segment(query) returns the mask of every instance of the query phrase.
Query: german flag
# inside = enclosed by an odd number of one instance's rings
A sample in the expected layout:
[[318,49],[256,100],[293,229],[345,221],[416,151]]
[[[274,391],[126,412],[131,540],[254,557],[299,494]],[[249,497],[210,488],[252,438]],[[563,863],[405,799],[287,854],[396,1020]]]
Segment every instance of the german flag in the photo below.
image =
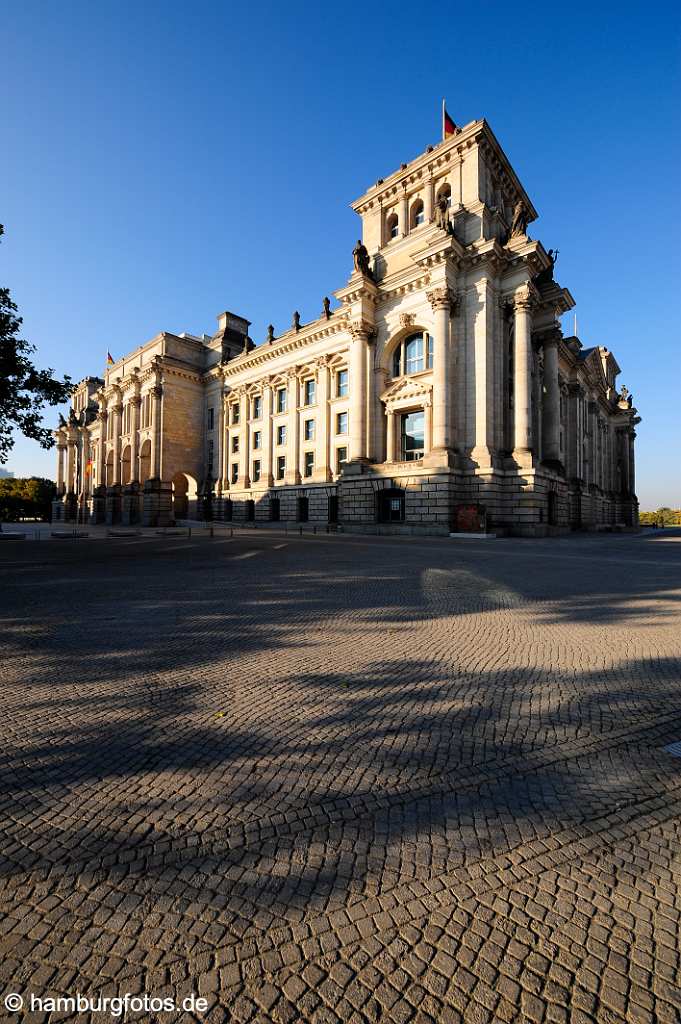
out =
[[114,365],[115,361],[110,352],[110,351],[107,350],[107,366]]
[[455,134],[458,130],[456,124],[447,112],[444,98],[442,104],[442,124],[443,140]]

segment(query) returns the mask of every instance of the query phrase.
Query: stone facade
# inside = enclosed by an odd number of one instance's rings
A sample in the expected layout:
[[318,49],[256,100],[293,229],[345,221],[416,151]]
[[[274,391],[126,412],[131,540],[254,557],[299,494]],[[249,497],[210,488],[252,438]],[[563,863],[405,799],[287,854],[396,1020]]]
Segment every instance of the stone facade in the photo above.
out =
[[249,321],[225,311],[213,336],[163,333],[108,367],[104,378],[86,378],[75,391],[70,419],[58,428],[58,518],[160,525],[187,518],[330,522],[355,531],[445,534],[467,528],[536,535],[574,528],[637,526],[633,444],[638,418],[628,391],[615,385],[619,367],[607,347],[584,348],[577,337],[564,337],[557,318],[575,305],[569,291],[554,280],[554,255],[526,233],[537,214],[486,121],[475,121],[372,187],[352,205],[361,219],[363,246],[355,250],[355,271],[315,322],[300,324],[255,346],[248,335]]

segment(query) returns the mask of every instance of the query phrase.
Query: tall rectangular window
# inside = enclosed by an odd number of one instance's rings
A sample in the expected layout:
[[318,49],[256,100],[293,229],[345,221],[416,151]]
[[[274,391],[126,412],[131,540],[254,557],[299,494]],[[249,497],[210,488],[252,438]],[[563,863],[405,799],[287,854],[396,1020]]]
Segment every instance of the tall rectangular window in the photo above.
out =
[[208,422],[207,429],[211,432],[214,428],[214,408],[209,406],[208,411]]
[[339,447],[336,451],[336,471],[340,473],[342,470],[343,465],[347,462],[347,447]]
[[277,456],[277,480],[283,480],[285,475],[286,465],[286,456]]
[[311,477],[314,469],[314,452],[309,451],[304,453],[304,477]]
[[403,461],[416,461],[424,456],[424,414],[422,410],[417,412],[401,415],[401,456]]
[[309,419],[304,421],[304,440],[308,441],[313,440],[315,436],[315,423],[314,419]]
[[253,448],[256,450],[261,448],[261,431],[253,431]]
[[344,369],[338,371],[337,378],[337,386],[336,391],[337,397],[347,397],[349,391],[348,380],[348,370]]
[[239,405],[235,403],[232,407],[232,416],[231,420],[232,424],[239,424]]
[[315,402],[316,385],[314,380],[306,380],[304,383],[304,405],[309,406],[314,404]]
[[285,424],[277,426],[276,438],[276,442],[278,446],[283,446],[286,442],[287,430]]
[[208,442],[207,472],[212,477],[214,458],[214,442],[211,438]]
[[342,412],[337,414],[336,419],[336,434],[347,434],[348,430],[348,412]]
[[261,396],[255,396],[253,400],[252,409],[252,415],[254,419],[260,419],[262,415],[262,400]]
[[235,435],[232,439],[232,452],[235,453],[239,452],[239,436]]
[[407,340],[405,347],[405,373],[410,374],[420,372],[424,369],[424,345],[422,336],[416,336]]
[[282,413],[286,411],[287,407],[287,390],[284,388],[279,388],[276,393],[276,409],[277,413]]
[[254,460],[252,467],[252,481],[257,483],[260,479],[261,473],[261,464],[260,460]]
[[233,463],[231,469],[231,483],[233,484],[237,482],[239,473],[239,467],[238,463]]

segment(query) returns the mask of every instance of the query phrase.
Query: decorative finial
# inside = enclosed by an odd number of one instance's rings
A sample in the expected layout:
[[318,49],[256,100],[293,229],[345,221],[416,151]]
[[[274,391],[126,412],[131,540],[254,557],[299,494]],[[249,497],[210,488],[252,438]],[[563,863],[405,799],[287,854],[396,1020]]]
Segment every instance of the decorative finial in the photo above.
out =
[[275,340],[274,331],[274,327],[271,323],[268,327],[267,343],[270,344]]
[[323,314],[327,320],[330,319],[331,314],[330,309],[330,299],[327,297],[323,297]]
[[292,327],[297,333],[300,329],[300,313],[296,310],[293,314]]

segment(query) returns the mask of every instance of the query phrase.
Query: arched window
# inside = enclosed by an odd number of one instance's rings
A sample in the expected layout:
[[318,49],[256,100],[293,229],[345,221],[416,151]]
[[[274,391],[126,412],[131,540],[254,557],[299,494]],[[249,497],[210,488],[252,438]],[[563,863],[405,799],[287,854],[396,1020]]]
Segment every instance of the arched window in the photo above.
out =
[[446,198],[448,207],[451,207],[451,187],[448,183],[444,183],[438,190],[437,195],[437,201],[439,202],[442,197]]
[[411,207],[410,220],[410,224],[413,229],[423,224],[425,220],[424,207],[423,201],[420,198],[414,201]]
[[389,239],[398,238],[399,226],[398,218],[396,213],[392,213],[387,217],[386,226],[387,236]]
[[414,374],[433,367],[433,339],[426,331],[420,331],[407,336],[398,346],[393,354],[392,376],[397,377],[408,374]]

